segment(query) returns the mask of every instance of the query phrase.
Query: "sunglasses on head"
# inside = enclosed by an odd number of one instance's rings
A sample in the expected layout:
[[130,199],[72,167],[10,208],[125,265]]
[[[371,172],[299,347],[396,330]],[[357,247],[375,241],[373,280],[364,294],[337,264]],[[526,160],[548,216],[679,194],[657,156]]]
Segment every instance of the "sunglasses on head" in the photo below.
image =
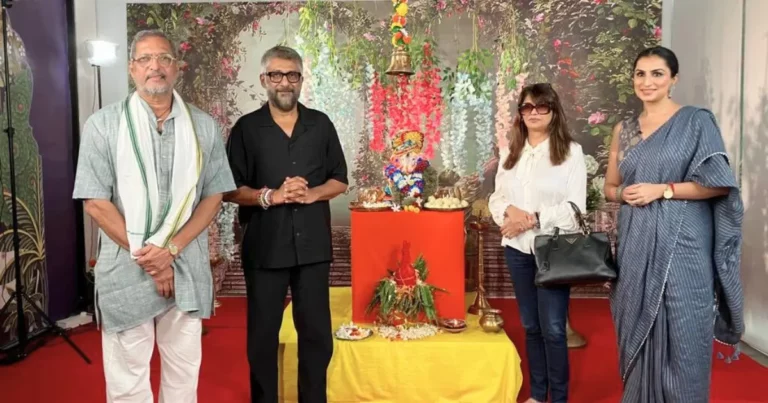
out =
[[531,114],[535,109],[538,115],[545,115],[551,113],[551,106],[547,103],[536,104],[536,105],[529,103],[525,103],[518,108],[520,114],[525,116]]

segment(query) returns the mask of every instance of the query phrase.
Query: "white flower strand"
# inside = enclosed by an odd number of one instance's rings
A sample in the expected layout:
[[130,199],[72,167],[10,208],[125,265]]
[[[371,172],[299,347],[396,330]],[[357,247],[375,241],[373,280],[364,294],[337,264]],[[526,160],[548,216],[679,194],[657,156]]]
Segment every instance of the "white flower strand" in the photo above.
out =
[[439,149],[442,161],[442,166],[444,170],[449,171],[454,168],[452,157],[453,154],[451,148],[453,133],[451,123],[453,120],[453,114],[449,103],[445,108],[445,113],[452,118],[448,119],[442,119],[441,126],[441,131],[443,134],[442,140],[439,144]]
[[[356,149],[356,137],[362,124],[362,117],[356,113],[363,104],[351,86],[351,73],[334,68],[334,61],[329,49],[326,45],[319,52],[318,59],[312,68],[313,82],[312,92],[306,105],[326,113],[334,124],[345,155],[355,155]],[[317,29],[317,34],[321,39],[329,37],[329,32],[324,29]],[[304,42],[297,41],[300,45]]]
[[469,104],[473,109],[475,113],[474,122],[475,127],[476,153],[477,157],[476,168],[480,181],[484,178],[484,168],[492,153],[494,139],[493,124],[492,91],[493,82],[490,73],[480,86],[477,92],[471,93],[469,97]]
[[408,326],[379,326],[377,330],[379,335],[391,341],[400,341],[417,340],[436,335],[440,331],[437,327],[431,324],[418,324],[420,325]]
[[451,101],[451,142],[450,146],[452,153],[452,159],[454,170],[458,175],[463,176],[466,174],[467,166],[466,158],[467,152],[466,148],[467,120],[467,113],[468,99],[475,92],[468,73],[458,73],[457,80],[454,89],[453,97]]
[[235,203],[223,202],[217,218],[217,222],[219,230],[219,252],[221,257],[227,261],[231,261],[236,251],[234,227],[235,215],[239,207]]

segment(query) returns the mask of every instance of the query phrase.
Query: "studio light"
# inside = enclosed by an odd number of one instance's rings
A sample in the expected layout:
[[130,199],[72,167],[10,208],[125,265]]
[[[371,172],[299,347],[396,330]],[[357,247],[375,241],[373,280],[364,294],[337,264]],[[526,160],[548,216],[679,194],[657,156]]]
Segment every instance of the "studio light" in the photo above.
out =
[[100,67],[109,65],[115,62],[117,58],[117,51],[118,45],[107,41],[99,40],[91,40],[86,42],[89,56],[88,59],[89,63],[94,66]]

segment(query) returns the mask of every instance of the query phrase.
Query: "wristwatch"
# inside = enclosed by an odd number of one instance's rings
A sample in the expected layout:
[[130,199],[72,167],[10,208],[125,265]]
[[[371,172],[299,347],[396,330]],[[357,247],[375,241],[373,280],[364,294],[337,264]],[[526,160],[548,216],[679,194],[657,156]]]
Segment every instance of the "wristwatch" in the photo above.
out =
[[172,242],[168,244],[168,250],[174,259],[175,258],[177,257],[179,252],[178,247]]
[[672,183],[668,183],[666,188],[663,193],[663,197],[668,200],[671,199],[674,195],[674,184]]

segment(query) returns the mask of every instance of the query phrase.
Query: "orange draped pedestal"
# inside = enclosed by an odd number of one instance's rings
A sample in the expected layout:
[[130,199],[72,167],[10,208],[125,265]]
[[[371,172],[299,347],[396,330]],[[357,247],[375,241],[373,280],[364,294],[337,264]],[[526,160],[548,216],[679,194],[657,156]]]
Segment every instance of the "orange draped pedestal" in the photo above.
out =
[[394,270],[397,266],[404,240],[410,242],[411,259],[415,261],[420,254],[424,257],[428,270],[427,283],[445,289],[447,293],[435,292],[435,300],[438,317],[465,319],[465,255],[464,212],[445,212],[423,211],[418,213],[406,212],[369,212],[351,211],[351,277],[352,299],[352,320],[357,323],[372,323],[375,319],[375,312],[367,316],[365,311],[372,298],[377,283],[388,274],[388,269]]

